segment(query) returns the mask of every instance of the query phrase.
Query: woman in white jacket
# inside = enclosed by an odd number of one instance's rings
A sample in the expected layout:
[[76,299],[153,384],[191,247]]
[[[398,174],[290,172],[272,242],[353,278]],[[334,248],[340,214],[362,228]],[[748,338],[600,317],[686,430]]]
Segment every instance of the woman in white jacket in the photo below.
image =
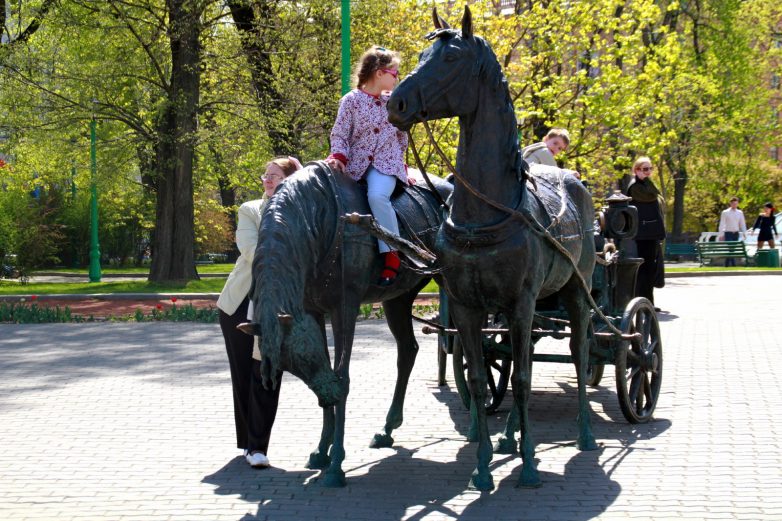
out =
[[[279,395],[279,385],[275,391],[266,391],[267,395],[261,397],[261,411],[256,411],[252,416],[253,427],[249,425],[253,337],[237,330],[236,326],[247,320],[250,287],[252,282],[252,266],[263,209],[279,184],[287,177],[302,167],[299,161],[292,157],[278,157],[269,162],[262,177],[265,193],[263,198],[246,202],[239,207],[237,220],[236,241],[240,254],[217,301],[220,325],[225,341],[231,374],[237,447],[243,450],[249,461],[248,428],[265,437],[267,443],[276,412]],[[268,466],[268,460],[257,465],[252,466]]]

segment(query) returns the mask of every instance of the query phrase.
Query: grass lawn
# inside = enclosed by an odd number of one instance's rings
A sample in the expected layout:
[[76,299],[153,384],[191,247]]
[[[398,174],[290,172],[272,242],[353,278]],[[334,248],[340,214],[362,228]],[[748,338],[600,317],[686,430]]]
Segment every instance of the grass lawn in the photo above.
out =
[[198,281],[191,281],[184,285],[166,285],[151,283],[147,281],[134,281],[90,283],[86,282],[76,283],[34,283],[22,284],[17,281],[0,280],[0,295],[19,294],[35,295],[56,294],[141,293],[220,293],[225,282],[226,278],[211,278]]
[[[151,283],[147,281],[134,281],[89,283],[85,282],[77,283],[29,283],[24,285],[15,280],[0,280],[0,295],[18,294],[27,295],[67,294],[116,293],[219,293],[222,289],[226,279],[222,277],[211,277],[196,281],[192,281],[183,286],[179,285],[164,285]],[[776,268],[752,267],[736,267],[728,268],[716,266],[710,267],[679,267],[666,265],[666,273],[672,273],[765,271],[772,270]],[[229,273],[232,264],[217,264],[198,267],[199,273]],[[146,268],[136,272],[125,268],[101,270],[104,275],[123,273],[146,273]],[[422,291],[424,293],[436,293],[440,290],[436,282],[432,279]],[[56,270],[62,273],[83,273],[83,270]],[[207,271],[202,268],[207,268],[214,271]]]
[[781,268],[759,267],[753,266],[747,267],[743,266],[731,267],[715,266],[693,267],[677,267],[673,265],[666,264],[665,269],[665,273],[682,273],[705,272],[723,272],[728,271],[732,272],[755,271],[781,270]]
[[[24,285],[14,280],[0,280],[0,295],[35,295],[58,294],[93,294],[116,293],[219,293],[222,289],[226,279],[221,277],[217,277],[192,281],[183,286],[154,284],[147,281],[133,281],[90,283],[86,282],[74,283],[29,283]],[[421,292],[437,293],[440,287],[432,280]]]
[[[127,274],[138,275],[148,275],[149,271],[149,266],[144,266],[140,267],[101,267],[101,271],[102,275],[123,275]],[[231,263],[222,263],[220,264],[205,264],[196,266],[198,274],[224,274],[227,276],[235,266]],[[86,268],[53,268],[49,269],[36,270],[40,272],[69,274],[88,275],[90,269]]]

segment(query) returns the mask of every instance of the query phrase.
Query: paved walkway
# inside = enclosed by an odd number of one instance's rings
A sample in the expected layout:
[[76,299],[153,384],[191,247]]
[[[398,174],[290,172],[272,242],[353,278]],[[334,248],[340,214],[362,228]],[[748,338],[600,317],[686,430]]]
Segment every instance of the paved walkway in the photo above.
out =
[[[499,455],[492,464],[497,490],[483,494],[465,489],[475,461],[475,446],[464,441],[469,418],[453,388],[436,386],[435,339],[419,335],[422,349],[410,385],[404,425],[396,431],[394,449],[367,449],[371,436],[382,427],[394,377],[395,353],[383,321],[359,322],[352,368],[353,374],[347,429],[346,489],[321,488],[316,473],[302,466],[318,438],[321,416],[314,397],[302,383],[286,375],[270,457],[275,467],[264,471],[252,471],[232,447],[233,428],[227,363],[218,326],[179,323],[0,325],[0,520],[338,520],[470,520],[705,519],[782,520],[782,441],[779,350],[782,295],[778,276],[676,278],[658,293],[665,347],[665,377],[654,423],[628,425],[620,413],[609,369],[600,388],[590,390],[594,427],[601,450],[581,453],[574,448],[576,403],[573,369],[568,365],[536,363],[531,411],[544,486],[535,490],[515,489],[521,460]],[[547,341],[552,350],[566,350],[564,342]],[[492,422],[493,433],[500,430],[500,417]]]

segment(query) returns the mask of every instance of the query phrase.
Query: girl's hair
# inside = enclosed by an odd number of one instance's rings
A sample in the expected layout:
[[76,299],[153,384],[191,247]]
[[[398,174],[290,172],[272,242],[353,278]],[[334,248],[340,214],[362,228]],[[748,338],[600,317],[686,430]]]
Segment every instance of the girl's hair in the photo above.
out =
[[353,77],[353,83],[357,88],[361,88],[369,82],[373,74],[379,69],[398,67],[401,60],[398,53],[379,46],[373,46],[365,52],[364,52],[354,68]]
[[558,137],[562,139],[566,145],[570,145],[570,137],[569,133],[566,129],[562,128],[553,128],[548,131],[545,137],[548,138],[554,138]]
[[280,156],[274,158],[266,164],[265,168],[267,168],[272,164],[278,166],[282,171],[285,177],[289,176],[298,170],[302,168],[301,163],[295,158],[291,156]]
[[764,208],[767,208],[771,210],[771,215],[773,218],[774,214],[774,210],[775,210],[773,205],[771,202],[767,202],[764,204]]
[[639,156],[635,161],[633,164],[632,171],[634,172],[638,166],[644,163],[649,163],[651,166],[652,162],[651,159],[647,156]]

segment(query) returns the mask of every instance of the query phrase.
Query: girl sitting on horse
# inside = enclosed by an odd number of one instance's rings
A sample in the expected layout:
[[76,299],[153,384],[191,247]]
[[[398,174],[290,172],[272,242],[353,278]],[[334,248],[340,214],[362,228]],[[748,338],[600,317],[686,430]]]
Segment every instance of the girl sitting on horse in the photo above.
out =
[[[355,180],[366,179],[368,202],[377,223],[393,233],[399,235],[397,217],[389,199],[398,180],[406,185],[415,183],[414,178],[408,178],[404,157],[408,141],[405,133],[400,131],[388,122],[387,101],[398,80],[399,54],[381,47],[374,46],[362,55],[354,70],[354,80],[356,88],[347,93],[341,100],[336,120],[331,133],[331,153],[326,161],[330,167],[344,173]],[[393,284],[400,266],[399,256],[384,241],[378,241],[380,253],[384,256],[384,267],[378,284],[385,287]]]

